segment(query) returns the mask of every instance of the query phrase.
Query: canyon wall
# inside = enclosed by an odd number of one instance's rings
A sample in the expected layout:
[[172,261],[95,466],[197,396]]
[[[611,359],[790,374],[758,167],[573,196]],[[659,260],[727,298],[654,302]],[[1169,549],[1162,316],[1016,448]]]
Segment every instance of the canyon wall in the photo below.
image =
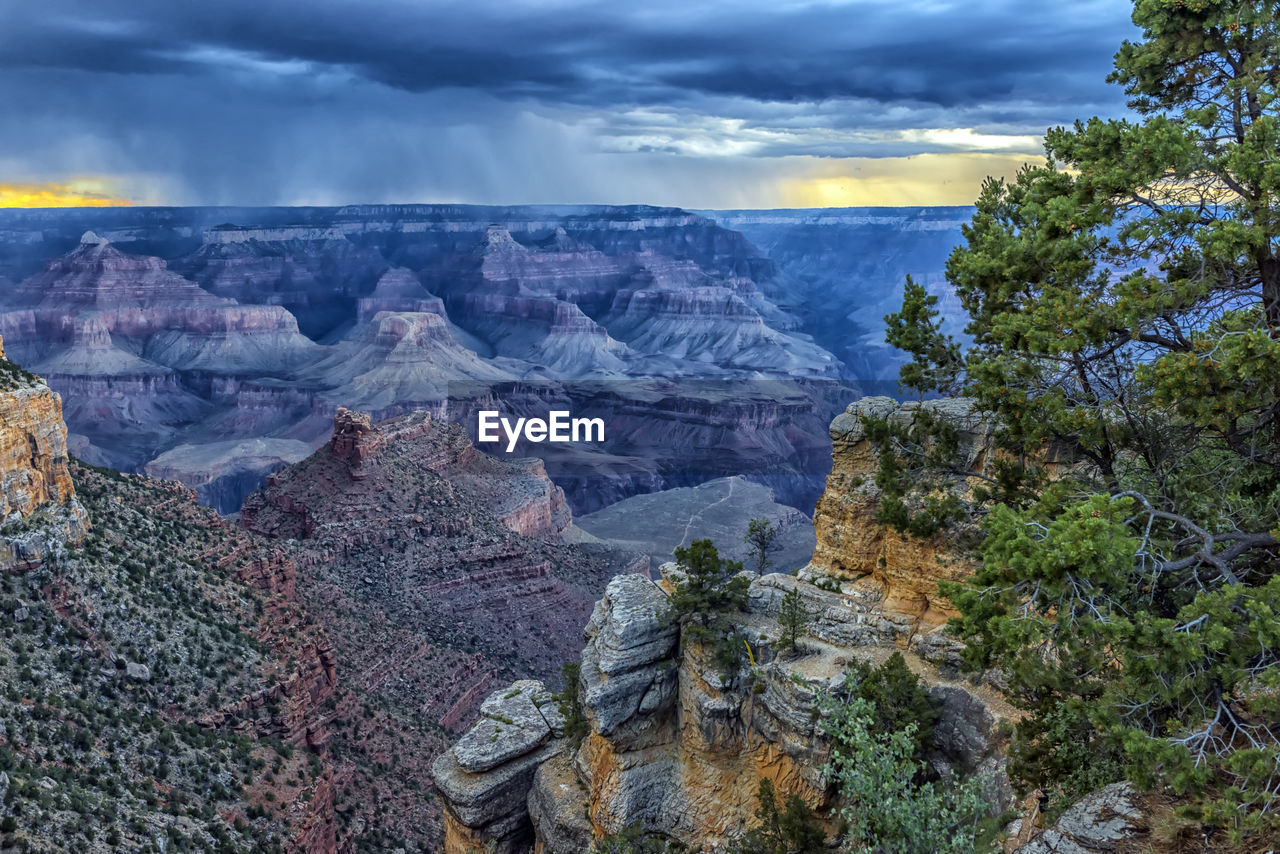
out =
[[[223,513],[232,513],[269,473],[322,445],[337,407],[360,408],[380,420],[419,409],[461,421],[481,398],[515,411],[555,398],[620,424],[601,442],[580,442],[556,455],[521,446],[518,455],[541,458],[577,512],[590,512],[630,495],[742,474],[771,487],[779,500],[808,513],[819,493],[829,448],[825,425],[853,390],[842,363],[810,336],[795,304],[793,283],[741,235],[696,214],[669,208],[577,206],[497,208],[411,205],[276,209],[178,209],[0,213],[0,272],[14,281],[0,288],[0,329],[21,361],[63,394],[74,453],[95,464],[180,479]],[[763,382],[791,386],[777,395],[760,389]],[[753,421],[749,412],[767,408],[769,424]]]
[[341,757],[334,770],[336,810],[363,845],[393,839],[438,840],[444,836],[440,808],[430,793],[430,766],[451,738],[474,721],[485,697],[499,684],[529,677],[547,679],[583,648],[579,630],[609,578],[618,573],[648,573],[648,559],[598,546],[571,546],[560,543],[572,520],[563,494],[536,460],[503,461],[478,452],[460,427],[419,412],[376,422],[365,413],[339,408],[329,441],[307,459],[269,475],[265,487],[245,501],[239,522],[244,528],[276,539],[297,562],[297,597],[323,628],[350,679],[335,695],[331,740]]

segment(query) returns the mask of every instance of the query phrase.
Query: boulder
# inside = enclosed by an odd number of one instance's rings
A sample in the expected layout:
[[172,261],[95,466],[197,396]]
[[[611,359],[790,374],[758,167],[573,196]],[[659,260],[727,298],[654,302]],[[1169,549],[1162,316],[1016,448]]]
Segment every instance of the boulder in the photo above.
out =
[[1138,836],[1145,831],[1143,815],[1137,803],[1133,786],[1126,781],[1109,785],[1086,796],[1066,811],[1053,826],[1027,844],[1017,848],[1015,854],[1101,854],[1117,851],[1122,843]]
[[553,734],[551,725],[539,707],[547,705],[549,713],[554,707],[554,700],[541,682],[527,680],[514,683],[510,688],[494,693],[481,705],[481,719],[455,745],[453,749],[459,766],[466,772],[477,773],[487,771],[503,763],[526,754],[550,740]]

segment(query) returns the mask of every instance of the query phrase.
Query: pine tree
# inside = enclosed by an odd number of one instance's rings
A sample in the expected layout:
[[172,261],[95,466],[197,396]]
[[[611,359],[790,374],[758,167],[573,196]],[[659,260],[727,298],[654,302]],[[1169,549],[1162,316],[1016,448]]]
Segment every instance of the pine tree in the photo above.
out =
[[[1235,0],[1136,0],[1133,17],[1144,37],[1120,49],[1111,80],[1124,86],[1138,120],[1087,120],[1047,133],[1045,165],[1025,169],[1012,181],[988,180],[946,272],[970,319],[962,371],[936,321],[936,308],[909,286],[903,311],[889,317],[889,339],[914,357],[901,381],[918,393],[965,394],[996,427],[996,470],[972,484],[983,525],[982,568],[969,584],[944,588],[963,615],[956,623],[975,665],[999,664],[1010,675],[1012,694],[1031,713],[1019,728],[1014,765],[1028,781],[1054,775],[1063,738],[1088,738],[1079,753],[1149,785],[1164,784],[1199,798],[1205,821],[1240,834],[1280,813],[1280,559],[1280,138],[1280,26],[1276,3]],[[911,441],[881,442],[898,461],[889,472],[904,500],[893,523],[911,531],[911,512],[958,466],[930,464],[933,479],[921,477],[900,448],[926,447],[935,424],[907,426]],[[1049,459],[1072,463],[1053,472]]]
[[756,562],[756,572],[763,574],[772,564],[771,557],[780,529],[765,517],[751,519],[748,524],[748,531],[744,538],[749,547],[749,552]]
[[784,596],[780,605],[779,622],[781,629],[780,646],[793,652],[797,651],[797,646],[800,636],[806,633],[811,616],[797,588],[794,588]]
[[742,563],[721,558],[711,539],[694,540],[688,548],[676,548],[675,555],[683,576],[668,599],[668,619],[680,624],[682,649],[692,642],[704,644],[710,649],[723,675],[731,675],[738,667],[745,652],[745,648],[733,622],[732,615],[745,610],[749,581],[741,575]]

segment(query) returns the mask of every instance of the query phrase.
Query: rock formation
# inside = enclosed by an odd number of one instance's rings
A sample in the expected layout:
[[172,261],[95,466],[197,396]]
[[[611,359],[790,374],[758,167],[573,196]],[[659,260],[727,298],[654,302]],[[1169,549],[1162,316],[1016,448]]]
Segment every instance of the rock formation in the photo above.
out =
[[[807,578],[827,577],[862,593],[883,597],[883,612],[901,625],[904,642],[916,633],[935,629],[956,613],[937,591],[939,580],[956,580],[970,573],[974,567],[952,547],[945,534],[924,541],[895,531],[875,521],[880,494],[874,480],[878,467],[876,452],[864,433],[863,418],[887,418],[907,424],[919,407],[950,420],[960,430],[960,444],[968,471],[984,473],[989,462],[991,431],[972,411],[968,401],[947,399],[905,404],[886,397],[867,397],[854,402],[832,422],[833,464],[826,491],[814,511],[817,544]],[[967,491],[963,478],[956,488]]]
[[242,305],[213,295],[168,269],[162,258],[126,254],[90,231],[72,252],[47,262],[43,271],[21,282],[6,295],[0,315],[0,333],[8,334],[13,350],[68,400],[66,415],[80,452],[93,461],[128,470],[137,469],[163,449],[177,443],[181,429],[200,423],[214,407],[202,393],[212,376],[262,377],[287,375],[316,357],[316,346],[299,334],[295,318],[277,305]]
[[493,693],[481,706],[479,722],[433,763],[434,782],[445,797],[445,854],[465,854],[473,850],[512,851],[528,838],[529,822],[525,800],[539,766],[564,752],[562,719],[550,693],[541,682],[525,680]]
[[[548,679],[581,649],[579,629],[607,580],[618,572],[647,572],[648,560],[596,547],[559,545],[558,540],[572,521],[563,495],[535,460],[502,461],[477,452],[460,427],[419,412],[376,423],[363,414],[343,409],[336,414],[331,442],[303,461],[270,475],[266,487],[244,502],[242,526],[287,542],[298,563],[297,595],[333,640],[337,656],[355,676],[336,700],[335,741],[344,759],[335,770],[336,805],[349,824],[364,823],[369,831],[418,838],[442,835],[438,805],[424,793],[430,785],[429,768],[450,735],[474,721],[486,696],[498,685],[516,679]],[[396,774],[384,772],[394,755]],[[383,813],[378,802],[396,806]]]
[[204,231],[202,244],[196,251],[177,259],[177,269],[213,294],[241,302],[280,305],[298,320],[302,331],[318,340],[355,314],[357,298],[368,290],[388,264],[376,248],[356,245],[339,229],[303,225],[269,228],[223,224]]
[[[819,697],[839,687],[852,661],[879,664],[904,646],[906,663],[924,682],[941,713],[926,760],[933,769],[980,780],[993,818],[1015,803],[1003,757],[1016,713],[990,684],[957,676],[955,643],[934,630],[932,620],[948,606],[935,597],[938,577],[965,570],[933,559],[950,548],[944,540],[909,548],[873,522],[878,496],[864,485],[875,476],[876,461],[861,426],[868,415],[907,419],[916,405],[869,397],[852,405],[830,426],[838,455],[818,510],[818,541],[811,564],[797,575],[746,573],[750,583],[747,610],[734,618],[752,653],[737,674],[724,675],[697,643],[678,644],[677,630],[665,617],[667,595],[682,577],[676,564],[664,565],[660,584],[639,576],[615,577],[587,623],[577,694],[590,729],[579,746],[551,736],[504,740],[501,761],[466,765],[454,747],[436,762],[435,775],[446,813],[446,851],[461,852],[472,846],[515,852],[532,843],[537,851],[553,854],[584,851],[593,839],[638,825],[645,833],[697,848],[722,846],[752,825],[759,782],[767,777],[781,796],[796,794],[825,816],[835,794],[821,775],[832,747],[820,727]],[[964,400],[920,404],[957,422],[965,437],[970,469],[981,472],[990,437]],[[779,617],[783,596],[797,590],[810,616],[801,654],[781,654]],[[486,794],[483,815],[467,807],[478,792]]]
[[[230,372],[238,371],[237,359],[253,363],[252,355],[225,349],[211,353],[206,351],[230,338],[261,333],[284,335],[261,347],[271,366],[284,368],[304,354],[290,352],[291,348],[305,351],[305,340],[286,337],[297,332],[296,322],[285,310],[268,305],[242,306],[231,300],[218,298],[170,270],[161,258],[125,254],[92,232],[86,233],[77,249],[48,263],[42,272],[21,282],[8,294],[9,313],[0,318],[7,330],[19,333],[24,354],[55,351],[73,328],[70,319],[99,317],[108,332],[120,338],[147,344],[159,352],[176,346],[177,338],[163,334],[176,330],[192,340],[180,355],[192,367],[198,367],[203,359],[215,359]],[[24,332],[36,334],[32,341]]]
[[400,313],[433,313],[443,316],[445,311],[443,302],[437,297],[427,292],[413,272],[406,268],[389,268],[379,277],[372,293],[358,300],[356,322],[363,323],[371,319],[378,313],[384,311]]
[[3,341],[0,337],[0,572],[33,570],[67,545],[79,544],[87,531],[87,517],[75,493],[68,467],[67,435],[62,416],[60,397],[39,378],[24,371],[6,358]]
[[767,326],[761,314],[730,289],[722,286],[705,286],[678,290],[621,290],[603,321],[610,333],[638,352],[696,363],[708,363],[724,369],[754,371],[770,374],[778,372],[795,377],[835,377],[840,369],[837,360],[819,346]]
[[[631,494],[748,473],[807,514],[820,490],[828,453],[826,425],[850,389],[818,390],[841,380],[841,363],[811,340],[794,310],[783,307],[792,291],[773,265],[741,236],[684,210],[642,207],[481,208],[413,205],[291,209],[187,209],[0,213],[0,272],[21,281],[0,291],[0,329],[22,361],[63,394],[74,453],[93,463],[181,478],[226,514],[282,460],[323,444],[337,406],[358,407],[381,419],[422,408],[444,418],[465,417],[473,407],[447,405],[453,386],[465,386],[471,399],[511,396],[515,383],[564,385],[548,393],[626,423],[602,447],[583,445],[554,456],[523,447],[520,455],[546,457],[550,475],[566,488],[576,509],[589,511]],[[754,384],[765,379],[788,384],[808,401],[792,407],[789,393],[774,395],[769,423],[756,423],[750,411],[764,408]],[[586,380],[612,383],[598,398],[582,383]],[[251,451],[252,461],[235,462],[238,450]]]
[[[1134,842],[1145,842],[1150,828],[1133,786],[1125,781],[1108,785],[1086,796],[1065,811],[1054,824],[1025,844],[1015,848],[1015,854],[1105,854],[1109,852],[1133,850],[1128,846]],[[1022,835],[1019,822],[1016,837]],[[1142,845],[1142,850],[1153,850],[1147,845]]]
[[314,387],[324,388],[315,398],[337,405],[354,406],[375,414],[379,420],[421,409],[442,413],[453,383],[479,387],[514,379],[514,375],[501,364],[485,360],[459,344],[445,319],[436,313],[379,312],[299,376]]
[[[505,690],[492,694],[493,712],[437,761],[433,771],[446,810],[446,851],[488,850],[516,852],[533,842],[536,851],[558,854],[585,851],[592,839],[638,824],[647,834],[669,838],[694,847],[723,845],[751,825],[759,781],[768,778],[782,795],[797,794],[819,811],[830,805],[832,794],[821,776],[831,746],[819,728],[818,697],[840,684],[849,661],[882,662],[894,647],[897,629],[882,617],[873,598],[828,591],[786,575],[751,576],[749,607],[738,620],[751,646],[754,664],[726,683],[703,649],[693,644],[679,654],[676,629],[665,620],[666,596],[678,570],[668,563],[661,586],[641,576],[621,576],[612,580],[588,623],[577,692],[591,729],[578,747],[556,737],[554,721],[525,726],[494,739],[488,734],[503,723]],[[924,679],[943,710],[929,762],[985,781],[994,816],[1013,803],[1002,760],[1005,735],[1014,713],[994,691],[959,681],[911,654],[908,662]],[[803,656],[778,656],[778,612],[783,595],[798,589],[813,617]],[[482,763],[471,758],[476,742],[493,745]]]

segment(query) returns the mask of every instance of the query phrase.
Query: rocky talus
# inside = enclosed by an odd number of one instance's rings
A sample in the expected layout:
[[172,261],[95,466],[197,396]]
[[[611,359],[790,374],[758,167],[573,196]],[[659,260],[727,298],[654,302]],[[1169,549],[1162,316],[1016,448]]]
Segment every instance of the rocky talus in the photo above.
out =
[[245,528],[279,539],[298,560],[297,596],[325,629],[343,666],[353,675],[336,695],[332,743],[339,756],[334,779],[339,822],[364,849],[429,848],[443,837],[439,805],[431,793],[430,765],[452,738],[475,722],[485,699],[497,686],[525,678],[548,679],[582,650],[580,628],[610,577],[619,572],[647,572],[648,560],[595,547],[561,545],[559,540],[572,521],[563,495],[535,460],[502,461],[477,452],[460,427],[419,412],[376,423],[363,413],[339,408],[330,441],[308,459],[270,475],[266,487],[245,501],[240,520]]
[[41,566],[48,557],[83,540],[87,527],[87,516],[77,497],[68,467],[67,432],[62,417],[61,398],[39,378],[27,373],[6,358],[0,338],[0,571],[27,571]]
[[332,644],[291,598],[295,564],[251,535],[232,529],[185,487],[73,464],[70,473],[93,525],[80,544],[65,544],[34,567],[0,574],[0,619],[7,626],[0,647],[0,751],[0,790],[0,849],[11,850],[99,852],[161,850],[241,851],[276,850],[298,854],[333,854],[345,847],[335,816],[327,731],[327,703],[338,681]]

